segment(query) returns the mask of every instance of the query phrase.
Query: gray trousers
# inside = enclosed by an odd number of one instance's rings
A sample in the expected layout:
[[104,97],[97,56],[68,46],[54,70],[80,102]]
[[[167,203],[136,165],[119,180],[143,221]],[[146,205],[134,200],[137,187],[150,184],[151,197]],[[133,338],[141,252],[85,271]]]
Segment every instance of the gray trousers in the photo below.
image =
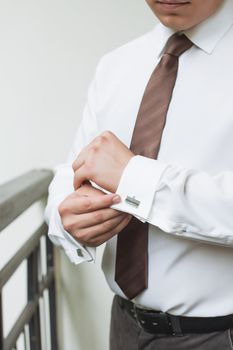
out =
[[150,334],[141,329],[136,322],[119,303],[119,298],[115,296],[113,302],[110,335],[110,350],[185,350],[233,350],[233,329],[224,331],[205,334],[188,334],[181,337],[166,335],[166,336]]

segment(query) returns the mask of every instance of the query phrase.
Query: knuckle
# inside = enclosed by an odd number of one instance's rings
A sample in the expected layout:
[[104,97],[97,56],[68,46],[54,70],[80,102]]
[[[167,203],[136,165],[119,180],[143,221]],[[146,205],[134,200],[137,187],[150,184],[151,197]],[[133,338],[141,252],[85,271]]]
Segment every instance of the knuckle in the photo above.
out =
[[112,225],[112,220],[108,220],[110,221],[106,221],[102,223],[103,230],[105,231],[109,231],[111,229],[113,224]]
[[89,160],[93,158],[91,157],[94,156],[99,150],[99,144],[98,146],[95,142],[90,148],[89,152],[89,156],[88,158]]
[[98,136],[97,136],[94,141],[93,143],[93,147],[96,147],[98,149],[101,145],[103,140],[101,136],[102,135]]
[[78,231],[78,230],[74,232],[73,235],[80,243],[85,244],[86,244],[86,242],[84,236],[81,232],[82,231]]
[[86,198],[85,198],[83,202],[83,208],[84,210],[88,210],[91,209],[92,205],[92,203],[90,199]]
[[78,243],[85,244],[86,244],[86,242],[83,237],[81,233],[78,231],[77,231],[73,233],[74,238],[78,241],[80,242]]
[[62,217],[67,213],[68,209],[67,205],[63,202],[58,206],[58,211],[60,216]]
[[94,213],[93,212],[94,220],[94,221],[98,223],[103,221],[104,217],[103,216],[103,212],[102,211],[98,211]]
[[76,233],[76,237],[81,243],[88,244],[89,246],[90,237],[90,233],[86,232],[86,229],[85,231],[81,230],[79,231],[77,231]]
[[69,220],[63,220],[63,221],[62,223],[65,230],[65,231],[69,232],[73,232],[74,228],[74,223],[73,223]]
[[113,136],[111,135],[113,135],[111,131],[107,130],[105,131],[101,134],[101,136],[103,139],[104,140],[108,139],[107,140],[111,137]]

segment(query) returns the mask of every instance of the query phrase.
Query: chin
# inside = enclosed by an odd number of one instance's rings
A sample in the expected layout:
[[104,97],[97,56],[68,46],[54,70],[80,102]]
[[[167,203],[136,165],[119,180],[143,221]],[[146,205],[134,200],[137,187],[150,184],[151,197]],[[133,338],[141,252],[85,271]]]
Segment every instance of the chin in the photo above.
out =
[[180,31],[185,30],[189,28],[190,27],[186,24],[180,19],[174,16],[174,17],[169,16],[169,17],[164,18],[160,18],[160,21],[167,27],[172,29],[176,31]]
[[185,26],[172,25],[168,25],[164,24],[165,26],[171,29],[176,32],[179,32],[184,31],[190,28],[187,27]]

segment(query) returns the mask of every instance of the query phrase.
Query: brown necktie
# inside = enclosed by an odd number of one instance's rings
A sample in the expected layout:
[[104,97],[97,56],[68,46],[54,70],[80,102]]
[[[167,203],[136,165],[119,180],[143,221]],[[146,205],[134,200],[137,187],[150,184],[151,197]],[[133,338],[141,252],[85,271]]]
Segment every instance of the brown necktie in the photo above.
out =
[[[179,56],[192,46],[192,42],[184,35],[174,34],[168,40],[163,51],[163,55],[159,63],[153,72],[144,93],[135,125],[130,148],[134,154],[156,159],[159,151],[160,144],[168,110],[177,76]],[[116,263],[115,280],[121,289],[128,298],[132,299],[148,287],[148,224],[140,221],[133,217],[129,224],[118,236],[117,244]]]

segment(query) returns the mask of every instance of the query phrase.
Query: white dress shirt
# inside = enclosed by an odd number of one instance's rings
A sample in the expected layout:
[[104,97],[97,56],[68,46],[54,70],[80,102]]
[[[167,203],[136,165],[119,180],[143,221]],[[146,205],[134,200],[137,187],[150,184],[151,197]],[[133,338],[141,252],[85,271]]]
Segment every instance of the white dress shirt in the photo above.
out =
[[[211,316],[233,314],[233,124],[233,0],[226,0],[215,14],[194,28],[184,32],[195,45],[180,57],[178,75],[167,117],[157,161],[140,156],[133,157],[124,171],[117,192],[122,196],[122,203],[114,206],[118,210],[128,212],[149,223],[149,288],[135,298],[135,302],[144,306],[178,315],[195,316]],[[57,168],[55,177],[50,187],[50,194],[46,212],[46,217],[49,222],[49,235],[54,243],[62,246],[72,262],[95,261],[95,249],[82,246],[63,229],[57,208],[60,202],[73,191],[73,173],[71,164],[82,148],[103,131],[111,130],[129,147],[140,103],[146,86],[151,74],[161,57],[161,52],[167,40],[173,32],[159,23],[152,31],[103,57],[97,68],[95,76],[90,88],[83,117],[67,162]],[[107,242],[103,260],[103,270],[110,288],[116,293],[124,296],[114,280],[117,236]],[[137,208],[132,206],[124,199],[128,196],[134,197],[141,202]]]

